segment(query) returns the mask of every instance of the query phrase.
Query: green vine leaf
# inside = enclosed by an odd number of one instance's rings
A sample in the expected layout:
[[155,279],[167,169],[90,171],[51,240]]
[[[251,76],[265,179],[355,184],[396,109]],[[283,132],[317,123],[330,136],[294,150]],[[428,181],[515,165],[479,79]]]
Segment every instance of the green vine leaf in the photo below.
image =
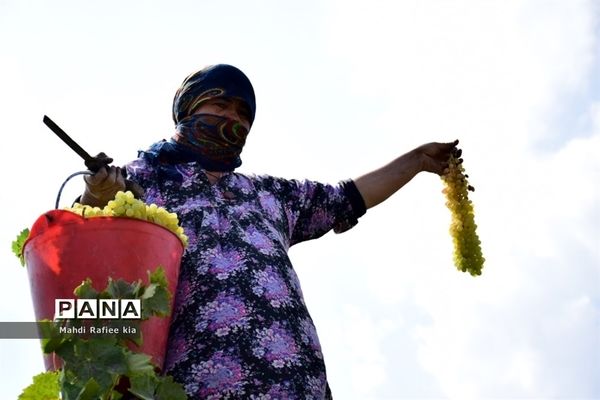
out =
[[75,347],[75,353],[78,357],[65,367],[76,373],[80,382],[87,382],[90,378],[94,378],[100,386],[103,391],[111,389],[117,376],[127,372],[125,356],[123,348],[118,347],[114,337],[102,337],[89,340],[80,340]]
[[65,371],[61,376],[60,385],[62,398],[65,400],[77,400],[79,395],[84,388],[72,382],[68,380],[69,376],[71,380],[75,378],[71,375],[73,374],[69,374]]
[[[126,324],[113,323],[114,326],[120,326],[121,333],[119,339],[119,344],[124,344],[127,340],[133,343],[138,346],[141,346],[143,343],[141,328],[141,324],[140,320],[128,320]],[[132,330],[130,331],[125,331],[123,328],[126,326]]]
[[187,395],[180,384],[176,383],[171,376],[163,376],[159,378],[159,385],[156,394],[156,400],[187,400]]
[[116,280],[116,281],[109,277],[108,287],[107,285],[106,291],[111,298],[118,299],[129,299],[136,298],[141,286],[141,282],[139,281],[133,283],[129,283],[121,279]]
[[151,283],[155,283],[166,288],[168,288],[168,282],[164,268],[162,266],[158,266],[154,272],[149,272],[149,278]]
[[152,296],[148,298],[142,300],[142,318],[148,318],[154,315],[162,317],[168,316],[170,313],[170,303],[168,290],[165,287],[157,286]]
[[[64,361],[60,372],[52,375],[41,374],[23,393],[19,400],[36,400],[41,399],[58,400],[60,392],[61,400],[118,400],[124,398],[127,390],[139,399],[166,400],[186,400],[187,396],[182,386],[169,377],[158,376],[150,355],[131,351],[127,346],[130,341],[142,346],[140,323],[152,316],[163,316],[169,314],[171,296],[163,268],[160,268],[149,274],[150,283],[144,287],[140,281],[129,283],[123,280],[109,280],[107,288],[100,292],[94,290],[91,279],[87,279],[73,291],[78,298],[96,298],[100,299],[121,298],[140,299],[142,303],[142,320],[124,320],[94,321],[75,319],[68,319],[52,321],[47,320],[39,322],[43,351],[47,354],[54,353]],[[88,336],[86,330],[94,326],[106,325],[122,331],[119,336]],[[47,391],[52,394],[41,398],[37,393],[45,393],[47,382],[54,384]],[[129,382],[130,386],[123,386],[121,382]],[[129,329],[125,333],[125,324]],[[79,329],[83,327],[83,335]]]
[[100,386],[93,377],[88,380],[78,396],[78,400],[97,400],[99,395],[101,395],[101,388]]
[[23,252],[23,248],[24,244],[28,237],[30,232],[28,228],[26,228],[19,233],[16,238],[12,243],[12,252],[20,259],[21,266],[25,266],[25,262]]
[[127,364],[128,374],[131,375],[145,373],[150,373],[154,370],[154,366],[151,362],[151,358],[149,355],[129,352],[126,360]]
[[58,400],[60,391],[59,382],[59,372],[44,372],[46,373],[41,373],[33,377],[33,383],[29,386],[19,395],[18,400],[38,400],[42,399],[47,400]]
[[38,324],[39,331],[42,338],[41,343],[43,352],[46,353],[58,352],[68,339],[65,335],[60,332],[60,326],[65,326],[61,323],[48,320],[41,320]]
[[74,291],[74,295],[79,298],[86,299],[97,299],[99,295],[98,291],[95,290],[92,285],[92,281],[88,278],[82,282]]
[[112,400],[119,400],[123,398],[123,394],[115,390],[111,391],[109,399]]
[[147,374],[136,374],[132,376],[130,380],[131,384],[129,391],[133,394],[144,400],[155,400],[155,393],[157,386],[158,382],[156,377],[151,374],[145,373]]
[[142,318],[148,318],[153,315],[164,317],[168,316],[170,313],[170,301],[172,296],[168,288],[168,283],[164,269],[162,267],[158,267],[154,272],[148,272],[150,284],[145,287],[141,295],[142,303]]
[[158,284],[154,283],[152,283],[149,285],[144,289],[142,294],[141,297],[142,300],[147,299],[153,297],[156,291],[156,289],[158,286]]

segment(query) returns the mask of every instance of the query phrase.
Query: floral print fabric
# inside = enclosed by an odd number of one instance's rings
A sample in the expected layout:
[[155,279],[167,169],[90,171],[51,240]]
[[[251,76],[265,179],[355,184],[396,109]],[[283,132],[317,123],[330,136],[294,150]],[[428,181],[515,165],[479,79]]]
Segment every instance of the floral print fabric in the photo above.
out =
[[[184,386],[191,399],[331,399],[323,356],[316,329],[306,307],[298,278],[286,253],[291,245],[319,237],[331,230],[342,232],[352,227],[356,222],[351,205],[341,187],[307,181],[287,180],[282,178],[229,173],[212,186],[202,169],[194,162],[173,166],[151,163],[142,157],[127,166],[129,176],[145,188],[145,201],[159,205],[177,213],[189,239],[189,245],[183,257],[178,288],[175,299],[165,371]],[[160,171],[166,168],[172,169],[166,174]],[[179,175],[181,179],[168,178]]]

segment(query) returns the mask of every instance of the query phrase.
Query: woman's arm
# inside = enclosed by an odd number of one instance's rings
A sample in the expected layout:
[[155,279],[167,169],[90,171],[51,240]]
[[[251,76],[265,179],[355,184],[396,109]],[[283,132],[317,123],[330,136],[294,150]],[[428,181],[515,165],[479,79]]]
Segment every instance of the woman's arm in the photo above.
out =
[[369,173],[354,179],[355,184],[362,196],[367,209],[375,206],[384,201],[401,188],[420,172],[424,171],[442,175],[445,169],[448,165],[448,159],[453,154],[460,156],[459,150],[456,147],[459,141],[458,140],[448,143],[440,143],[434,142],[422,145],[397,158],[386,165]]

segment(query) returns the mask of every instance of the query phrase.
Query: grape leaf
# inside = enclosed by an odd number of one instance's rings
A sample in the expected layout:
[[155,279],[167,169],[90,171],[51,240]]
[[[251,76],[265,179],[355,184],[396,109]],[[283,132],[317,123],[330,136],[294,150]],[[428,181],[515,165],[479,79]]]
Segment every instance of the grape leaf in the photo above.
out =
[[159,267],[153,272],[148,272],[150,283],[145,289],[142,294],[142,319],[148,318],[153,315],[164,317],[170,315],[170,301],[172,296],[168,288],[168,282],[163,267]]
[[110,399],[113,400],[119,400],[123,398],[123,394],[122,394],[115,390],[113,390],[110,394]]
[[67,374],[63,374],[63,378],[60,383],[61,385],[61,395],[64,400],[77,400],[79,394],[83,388],[78,384],[72,382],[66,379]]
[[66,326],[61,323],[48,320],[43,320],[38,323],[38,327],[40,335],[42,338],[41,342],[42,346],[43,353],[51,353],[59,350],[63,346],[64,342],[69,339],[66,335],[60,332],[60,326]]
[[96,400],[101,393],[101,388],[100,386],[93,377],[88,380],[78,396],[78,400]]
[[144,400],[155,400],[155,396],[154,396],[157,385],[157,378],[151,374],[146,373],[144,374],[135,374],[130,378],[131,386],[128,390],[133,394],[139,397]]
[[79,298],[86,299],[97,299],[99,294],[92,286],[92,281],[87,277],[74,291],[74,295]]
[[[92,286],[91,280],[87,279],[73,292],[80,298],[137,298],[142,300],[142,321],[127,321],[127,326],[135,325],[137,331],[120,338],[103,336],[84,339],[76,332],[60,332],[61,327],[71,328],[81,326],[81,320],[71,320],[43,321],[39,324],[44,353],[56,353],[63,361],[62,370],[55,376],[56,390],[50,397],[38,397],[37,386],[24,394],[35,397],[23,397],[22,400],[33,400],[42,399],[58,400],[58,391],[64,400],[84,400],[111,399],[116,400],[123,397],[115,386],[124,378],[128,378],[131,385],[129,392],[143,399],[183,400],[187,398],[182,386],[169,377],[157,376],[151,356],[141,353],[135,353],[127,348],[127,341],[133,341],[141,345],[142,341],[139,323],[153,315],[167,315],[170,310],[170,301],[171,295],[168,289],[166,277],[161,267],[153,273],[149,272],[150,284],[145,286],[139,281],[130,284],[122,280],[110,280],[106,288],[101,292],[96,291]],[[123,321],[109,321],[118,326]]]
[[165,287],[159,286],[155,290],[153,296],[142,300],[142,319],[146,319],[153,315],[164,317],[170,315],[170,304],[169,297],[170,299],[169,291]]
[[25,266],[25,262],[23,252],[23,248],[24,244],[28,237],[30,232],[28,228],[26,228],[19,233],[17,237],[12,243],[12,250],[15,255],[20,259],[21,266]]
[[156,392],[156,400],[187,400],[187,395],[183,388],[179,383],[175,382],[171,376],[163,376],[159,378],[159,385]]
[[18,398],[18,400],[36,400],[41,399],[54,400],[58,400],[60,391],[59,382],[59,372],[46,372],[45,373],[41,373],[33,377],[33,383],[26,388],[24,390]]
[[77,357],[72,360],[65,367],[77,374],[77,380],[80,382],[86,382],[93,377],[100,386],[101,390],[105,391],[112,388],[115,376],[126,373],[126,369],[124,349],[118,346],[114,337],[97,337],[90,340],[80,340],[75,343],[75,353]]
[[137,294],[140,288],[141,282],[129,283],[122,279],[114,280],[110,277],[106,291],[111,297],[115,299],[129,299],[137,297]]
[[129,375],[144,373],[150,373],[154,370],[154,366],[151,362],[151,356],[143,353],[135,353],[129,352],[126,356],[127,367]]
[[164,268],[162,266],[158,266],[154,272],[149,273],[149,278],[151,283],[155,283],[162,286],[167,288],[168,286],[168,281],[166,277]]
[[[119,337],[119,343],[122,344],[126,343],[126,341],[130,341],[134,343],[138,346],[142,345],[143,341],[141,329],[141,320],[118,320],[114,321],[113,320],[111,325],[119,329],[120,333]],[[129,328],[127,330],[124,328]]]
[[155,283],[151,283],[151,284],[145,287],[141,296],[141,299],[147,299],[155,295],[156,289],[158,286],[159,285]]

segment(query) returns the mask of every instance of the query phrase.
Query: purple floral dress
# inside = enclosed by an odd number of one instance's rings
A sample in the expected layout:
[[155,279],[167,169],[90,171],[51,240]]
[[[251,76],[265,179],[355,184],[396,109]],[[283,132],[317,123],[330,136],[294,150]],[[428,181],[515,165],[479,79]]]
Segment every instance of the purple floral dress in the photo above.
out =
[[335,186],[309,181],[287,180],[270,176],[259,176],[228,173],[212,186],[203,171],[195,162],[172,165],[155,165],[141,158],[127,165],[129,176],[145,188],[145,201],[159,205],[177,213],[189,239],[189,245],[183,257],[171,328],[165,371],[184,386],[191,399],[331,399],[324,361],[317,333],[304,301],[298,278],[287,255],[290,245],[319,237],[331,230],[342,232],[356,225],[358,215],[347,194],[349,185],[356,192],[352,181]]

